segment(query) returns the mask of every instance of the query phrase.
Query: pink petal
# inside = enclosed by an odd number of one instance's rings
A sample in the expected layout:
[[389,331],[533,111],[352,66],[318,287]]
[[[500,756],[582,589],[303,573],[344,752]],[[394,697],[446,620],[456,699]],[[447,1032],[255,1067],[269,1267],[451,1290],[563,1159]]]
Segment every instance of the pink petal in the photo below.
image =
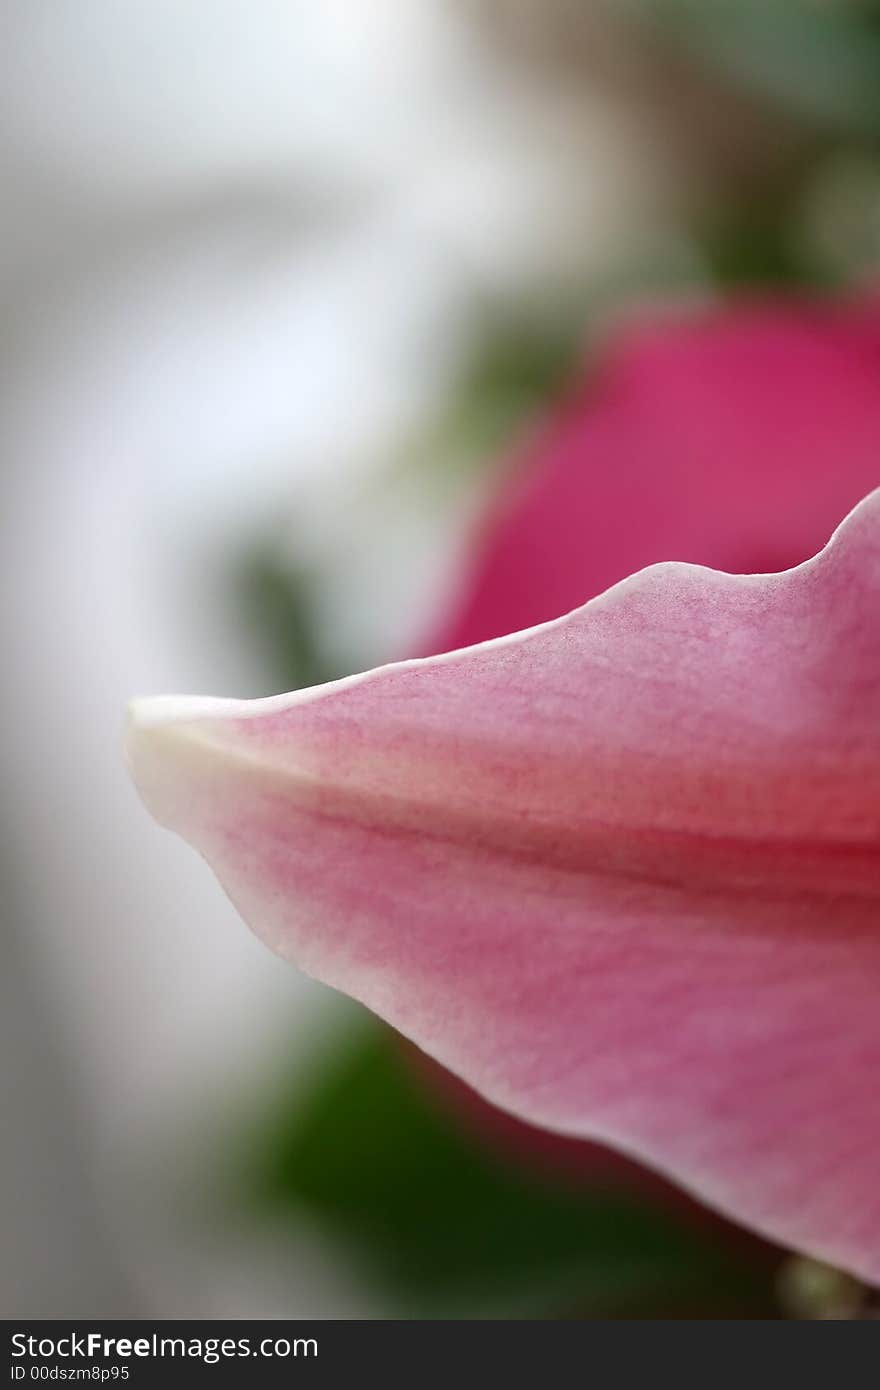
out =
[[880,303],[761,301],[663,316],[657,324],[629,326],[574,387],[564,405],[537,433],[489,514],[451,612],[423,645],[424,654],[483,641],[557,616],[647,565],[664,560],[684,560],[735,573],[782,570],[814,555],[842,516],[880,482]]
[[552,1130],[603,1139],[674,1177],[705,1200],[775,1239],[880,1280],[880,596],[880,491],[861,504],[818,558],[781,575],[735,577],[676,563],[649,568],[568,616],[533,630],[448,656],[393,666],[317,689],[262,701],[158,700],[136,705],[129,745],[134,776],[149,808],[204,853],[244,916],[271,947],[321,979],[361,1000],[502,1107]]

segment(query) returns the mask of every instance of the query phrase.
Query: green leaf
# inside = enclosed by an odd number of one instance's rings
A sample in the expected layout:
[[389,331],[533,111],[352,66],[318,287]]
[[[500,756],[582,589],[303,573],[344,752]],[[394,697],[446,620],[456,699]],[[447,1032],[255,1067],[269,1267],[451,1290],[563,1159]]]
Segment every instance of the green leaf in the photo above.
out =
[[305,1215],[348,1243],[369,1276],[380,1279],[403,1314],[417,1316],[607,1317],[612,1316],[776,1316],[772,1290],[773,1261],[764,1247],[741,1236],[729,1241],[721,1223],[688,1219],[677,1206],[609,1182],[592,1188],[553,1177],[468,1131],[424,1085],[398,1037],[374,1023],[348,1036],[317,1072],[305,1098],[282,1097],[252,1153],[247,1181],[265,1213]]

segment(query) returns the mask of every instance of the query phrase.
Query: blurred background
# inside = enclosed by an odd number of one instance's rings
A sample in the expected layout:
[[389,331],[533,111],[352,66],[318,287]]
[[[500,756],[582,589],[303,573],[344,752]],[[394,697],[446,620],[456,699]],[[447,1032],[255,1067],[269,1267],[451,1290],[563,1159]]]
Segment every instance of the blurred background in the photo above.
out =
[[549,1141],[495,1115],[360,1011],[277,962],[252,939],[197,856],[151,824],[128,785],[118,738],[128,696],[165,691],[258,695],[335,676],[421,649],[453,602],[475,529],[518,444],[552,406],[585,351],[620,321],[668,301],[715,304],[732,295],[849,290],[870,284],[880,252],[880,5],[812,0],[604,0],[156,0],[148,7],[130,0],[3,0],[0,154],[4,214],[0,239],[4,676],[0,1095],[2,1100],[0,1311],[4,1317],[807,1317],[812,1283],[780,1254],[701,1212],[648,1177],[587,1146]]

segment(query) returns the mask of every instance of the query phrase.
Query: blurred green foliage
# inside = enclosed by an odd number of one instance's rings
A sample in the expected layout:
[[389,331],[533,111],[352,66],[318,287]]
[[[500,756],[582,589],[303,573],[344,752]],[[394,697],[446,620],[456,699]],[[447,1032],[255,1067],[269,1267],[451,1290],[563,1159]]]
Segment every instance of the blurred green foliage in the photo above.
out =
[[276,535],[261,538],[239,555],[237,564],[231,566],[230,581],[236,607],[246,627],[259,635],[269,675],[279,690],[310,687],[350,673],[332,664],[322,641],[320,625],[316,618],[315,591],[321,577],[302,564],[294,568],[284,558],[284,547]]
[[810,255],[810,248],[801,236],[798,217],[807,179],[795,181],[765,192],[760,204],[733,205],[705,218],[697,233],[698,244],[714,282],[728,290],[763,288],[790,291],[808,287],[819,290],[835,284],[831,266]]
[[[761,104],[770,145],[776,140],[779,126],[801,132],[783,159],[709,208],[693,231],[711,277],[720,287],[837,288],[880,262],[877,202],[877,161],[880,154],[880,2],[876,0],[658,0],[631,0],[630,11],[649,28],[661,48],[672,46],[707,77]],[[819,197],[822,226],[811,226]],[[846,173],[845,181],[833,176],[842,168]]]
[[636,0],[636,10],[658,21],[664,39],[673,39],[699,60],[713,65],[719,74],[781,104],[799,118],[848,137],[880,139],[880,4],[869,0]]
[[420,471],[426,468],[448,472],[451,463],[472,473],[503,461],[504,447],[514,438],[519,427],[557,396],[574,369],[582,352],[586,303],[549,319],[489,319],[477,339],[457,387],[415,453]]
[[400,1040],[379,1024],[366,1022],[318,1060],[305,1096],[297,1089],[278,1095],[249,1155],[246,1178],[261,1209],[273,1218],[307,1216],[346,1242],[368,1276],[379,1280],[401,1315],[446,1317],[778,1316],[773,1291],[774,1263],[764,1247],[735,1238],[712,1220],[683,1216],[681,1206],[612,1182],[607,1174],[592,1187],[581,1177],[564,1180],[478,1133],[421,1078]]

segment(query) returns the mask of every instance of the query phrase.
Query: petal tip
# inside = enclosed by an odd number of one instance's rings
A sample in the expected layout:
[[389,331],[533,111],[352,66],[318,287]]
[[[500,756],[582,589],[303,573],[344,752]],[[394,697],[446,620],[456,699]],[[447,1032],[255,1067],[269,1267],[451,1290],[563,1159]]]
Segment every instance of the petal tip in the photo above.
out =
[[129,773],[142,799],[156,819],[162,821],[166,819],[159,811],[163,787],[167,792],[170,775],[180,772],[181,762],[196,751],[201,741],[195,734],[195,726],[226,703],[206,697],[174,696],[133,697],[127,704],[123,742],[125,758]]
[[125,724],[127,736],[156,728],[177,718],[172,706],[177,706],[179,702],[172,697],[161,696],[132,697],[128,702],[125,711]]

